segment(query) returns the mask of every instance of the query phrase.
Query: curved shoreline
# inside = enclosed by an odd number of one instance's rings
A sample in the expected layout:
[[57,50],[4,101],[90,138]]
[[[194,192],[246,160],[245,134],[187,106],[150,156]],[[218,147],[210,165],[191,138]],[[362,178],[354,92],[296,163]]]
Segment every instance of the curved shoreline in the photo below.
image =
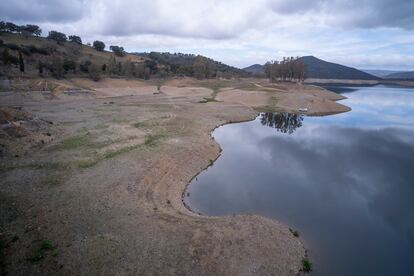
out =
[[[21,238],[17,245],[23,246],[10,261],[10,273],[23,274],[34,270],[33,265],[16,261],[24,257],[28,247],[35,240],[48,239],[59,243],[60,255],[59,261],[64,265],[65,274],[96,274],[116,272],[123,273],[176,274],[204,275],[209,274],[264,274],[296,275],[301,268],[301,259],[307,255],[301,241],[292,235],[287,225],[276,220],[251,214],[211,217],[195,213],[186,207],[182,199],[190,182],[209,166],[209,160],[217,160],[223,150],[212,135],[213,131],[223,125],[254,120],[259,112],[248,104],[256,96],[265,101],[273,97],[273,92],[237,92],[226,90],[227,97],[234,93],[243,97],[242,102],[227,99],[221,102],[198,104],[200,98],[211,92],[206,89],[188,89],[181,87],[163,90],[164,94],[153,95],[140,83],[130,90],[137,94],[111,98],[111,103],[99,98],[100,89],[105,93],[119,93],[116,88],[93,88],[98,98],[76,101],[64,94],[52,105],[46,100],[36,98],[24,106],[38,116],[52,119],[63,128],[56,142],[61,143],[65,138],[76,139],[83,137],[79,130],[86,129],[93,134],[86,141],[94,147],[95,137],[121,142],[109,145],[109,158],[103,158],[91,163],[79,163],[77,155],[89,159],[93,156],[81,146],[74,156],[65,151],[39,151],[21,158],[22,162],[35,160],[39,163],[59,160],[86,167],[82,169],[63,172],[70,176],[52,189],[41,180],[54,174],[46,168],[36,173],[43,177],[32,178],[33,169],[24,167],[7,173],[0,188],[22,209],[39,215],[18,217],[17,221],[8,226],[11,238],[17,232]],[[329,101],[334,95],[311,88],[292,86],[311,91],[294,92],[304,103],[317,97],[311,93],[321,93],[327,97],[326,102],[321,99],[315,110],[311,108],[309,114],[334,107],[343,108]],[[39,274],[49,274],[57,269],[51,265],[35,266]],[[43,231],[20,233],[28,223]],[[291,111],[296,105],[277,105]],[[98,85],[110,85],[110,79]],[[119,149],[122,155],[111,155]],[[17,179],[26,185],[15,185]],[[27,188],[37,192],[27,193]],[[60,212],[45,212],[50,209]]]

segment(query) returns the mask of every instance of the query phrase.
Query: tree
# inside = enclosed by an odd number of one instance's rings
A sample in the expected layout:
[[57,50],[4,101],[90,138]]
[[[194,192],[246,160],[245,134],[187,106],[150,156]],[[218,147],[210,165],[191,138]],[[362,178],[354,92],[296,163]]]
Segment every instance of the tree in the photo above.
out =
[[115,55],[123,57],[121,56],[125,56],[126,52],[125,52],[123,47],[111,45],[110,48],[110,50],[114,52]]
[[69,38],[69,41],[77,44],[82,44],[82,41],[80,37],[75,35],[71,35],[67,38]]
[[111,55],[108,65],[108,71],[111,75],[115,75],[117,72],[117,65],[116,58],[112,55]]
[[54,31],[50,31],[47,38],[53,40],[54,40],[59,43],[62,43],[67,41],[67,38],[65,34],[60,32]]
[[6,32],[20,32],[20,27],[17,25],[11,22],[6,22],[5,25]]
[[19,58],[19,68],[21,72],[24,72],[25,71],[23,57],[21,51],[18,52]]
[[6,22],[2,21],[0,21],[0,32],[7,32]]
[[280,80],[285,81],[296,81],[300,82],[304,80],[306,76],[306,65],[303,60],[298,57],[294,58],[295,57],[283,57],[282,61],[270,61],[265,64],[265,74],[272,82]]
[[63,66],[63,61],[61,57],[55,56],[54,58],[53,56],[52,62],[48,67],[48,68],[51,72],[54,77],[59,79],[59,78],[63,77],[65,72]]
[[42,31],[41,30],[39,26],[30,24],[28,24],[24,26],[20,26],[20,28],[22,32],[24,31],[31,35],[40,36]]
[[296,129],[301,127],[302,125],[303,120],[303,116],[301,115],[282,112],[280,113],[261,113],[260,116],[260,121],[262,125],[268,126],[274,128],[279,132],[291,134],[294,133]]
[[38,72],[40,76],[43,76],[43,69],[44,65],[43,64],[39,59],[38,64]]
[[194,76],[199,79],[203,79],[207,77],[209,77],[209,71],[207,58],[206,58],[202,56],[197,56],[196,60],[194,62],[193,66]]
[[151,73],[149,74],[153,74],[157,73],[158,69],[157,64],[155,61],[151,60],[145,60],[145,65],[147,69],[148,67],[149,72]]
[[105,44],[101,41],[100,41],[97,40],[93,42],[93,47],[98,51],[104,51],[105,47]]

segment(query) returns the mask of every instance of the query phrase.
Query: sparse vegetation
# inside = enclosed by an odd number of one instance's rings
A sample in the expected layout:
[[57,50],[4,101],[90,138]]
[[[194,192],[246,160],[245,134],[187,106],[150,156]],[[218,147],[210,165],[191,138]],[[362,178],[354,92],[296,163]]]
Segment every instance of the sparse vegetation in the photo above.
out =
[[305,272],[310,272],[312,269],[312,264],[309,260],[308,258],[304,258],[303,260],[302,258],[302,270]]
[[299,232],[290,228],[289,227],[289,231],[294,235],[292,236],[299,237]]
[[32,262],[37,262],[45,258],[45,255],[47,251],[51,251],[56,249],[56,246],[49,240],[43,240],[36,246],[32,253],[32,254],[28,259]]
[[158,141],[164,137],[164,135],[160,134],[153,135],[149,134],[145,136],[144,144],[147,146],[153,147],[157,145],[160,142]]

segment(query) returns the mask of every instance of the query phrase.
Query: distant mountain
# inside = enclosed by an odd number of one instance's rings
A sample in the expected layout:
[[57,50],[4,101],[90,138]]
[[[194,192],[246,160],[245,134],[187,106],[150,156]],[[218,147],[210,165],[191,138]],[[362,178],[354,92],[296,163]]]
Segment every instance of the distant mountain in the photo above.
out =
[[383,77],[386,79],[397,79],[406,80],[411,79],[409,80],[414,80],[414,71],[409,71],[405,72],[402,72],[392,73],[385,76]]
[[261,75],[265,73],[264,68],[264,66],[259,64],[253,64],[253,65],[246,67],[241,70],[243,70],[249,73],[257,75]]
[[345,66],[338,64],[328,62],[317,58],[313,56],[305,56],[300,58],[307,66],[307,78],[326,79],[336,79],[359,80],[377,80],[380,78],[354,68]]
[[403,71],[387,70],[369,69],[361,69],[361,71],[365,72],[372,75],[382,78],[387,76],[388,75],[395,73],[400,73]]

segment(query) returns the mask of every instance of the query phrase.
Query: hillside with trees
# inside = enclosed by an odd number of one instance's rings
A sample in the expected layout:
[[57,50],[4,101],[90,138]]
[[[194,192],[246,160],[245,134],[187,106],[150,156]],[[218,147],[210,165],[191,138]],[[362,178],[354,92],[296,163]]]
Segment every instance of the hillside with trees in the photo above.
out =
[[242,70],[222,63],[206,57],[199,55],[179,53],[159,52],[152,52],[148,53],[135,53],[138,55],[157,62],[165,73],[182,76],[192,76],[200,79],[205,78],[227,78],[248,76],[249,74]]
[[212,78],[229,78],[247,76],[247,73],[234,67],[229,66],[206,57],[179,53],[160,53],[156,52],[131,54],[126,52],[122,45],[110,45],[108,52],[106,42],[97,40],[92,43],[83,44],[82,38],[75,34],[68,35],[55,30],[49,32],[46,37],[42,37],[42,31],[38,25],[25,25],[19,26],[13,23],[1,21],[0,26],[0,73],[4,75],[52,77],[56,78],[75,77],[88,77],[96,81],[103,77],[122,77],[146,79],[153,77],[184,76],[195,77],[199,79]]
[[380,78],[364,72],[360,70],[342,65],[325,61],[317,58],[313,56],[305,56],[300,58],[301,62],[305,64],[307,68],[306,73],[306,78],[323,79],[335,79],[358,80],[379,80]]

